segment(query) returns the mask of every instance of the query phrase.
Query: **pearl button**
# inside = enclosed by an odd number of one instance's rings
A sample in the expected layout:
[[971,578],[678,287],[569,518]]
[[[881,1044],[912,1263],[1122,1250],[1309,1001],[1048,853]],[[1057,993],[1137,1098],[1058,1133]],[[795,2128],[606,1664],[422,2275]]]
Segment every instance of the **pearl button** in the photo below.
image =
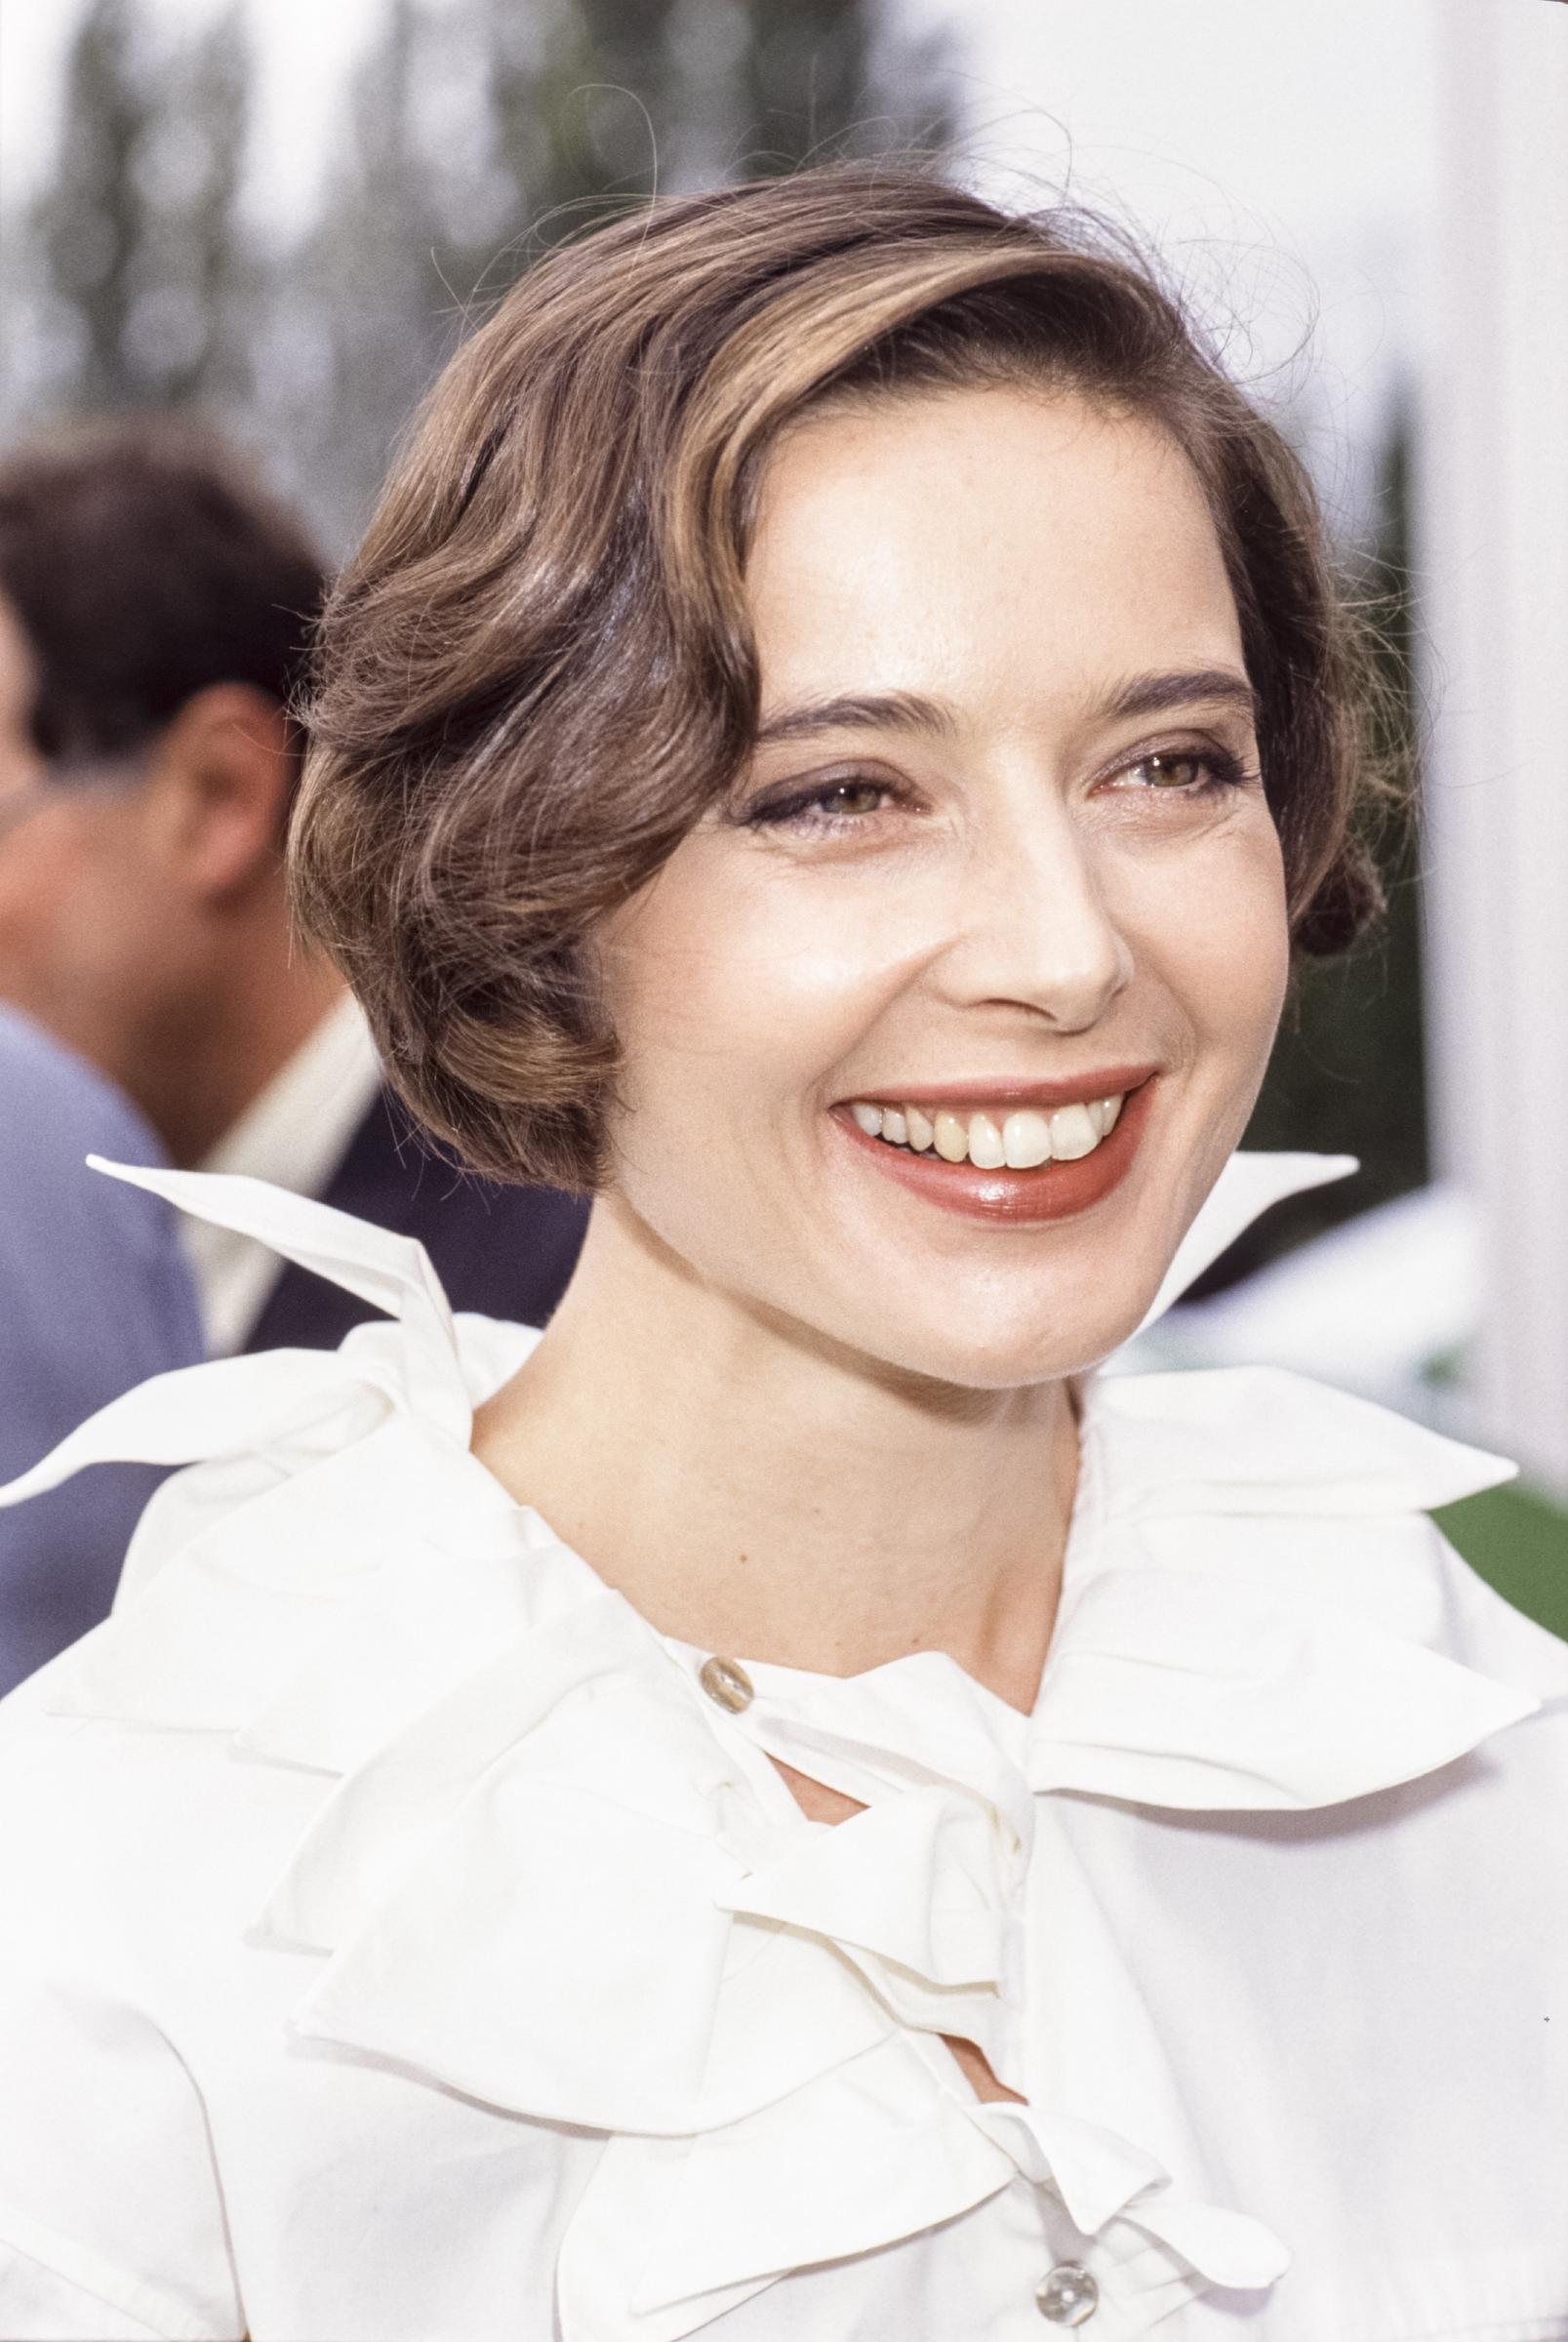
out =
[[1037,2288],[1036,2305],[1043,2319],[1058,2325],[1070,2328],[1083,2325],[1094,2315],[1099,2302],[1099,2289],[1095,2279],[1081,2264],[1065,2262],[1055,2267]]
[[737,1661],[714,1655],[705,1661],[699,1674],[699,1682],[705,1695],[722,1709],[737,1715],[748,1708],[754,1698],[754,1688],[745,1671]]

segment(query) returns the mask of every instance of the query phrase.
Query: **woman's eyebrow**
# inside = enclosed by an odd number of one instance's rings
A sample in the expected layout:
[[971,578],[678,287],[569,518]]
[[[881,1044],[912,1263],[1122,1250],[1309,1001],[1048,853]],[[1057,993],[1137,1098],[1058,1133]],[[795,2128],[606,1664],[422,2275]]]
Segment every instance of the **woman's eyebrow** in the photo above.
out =
[[[755,746],[807,739],[827,732],[846,729],[894,729],[951,739],[958,729],[955,715],[940,703],[913,693],[846,695],[782,708],[764,720],[755,737]],[[1128,680],[1096,706],[1095,713],[1123,719],[1157,714],[1199,702],[1231,704],[1253,720],[1258,712],[1256,693],[1241,670],[1215,667],[1146,673]]]
[[755,746],[809,738],[824,732],[852,728],[890,728],[950,738],[957,729],[953,715],[938,703],[914,694],[899,693],[839,696],[829,700],[787,707],[767,717],[755,735]]
[[1150,672],[1129,679],[1103,702],[1097,711],[1110,716],[1131,718],[1162,713],[1199,702],[1230,704],[1255,721],[1258,713],[1257,694],[1242,671],[1225,667]]

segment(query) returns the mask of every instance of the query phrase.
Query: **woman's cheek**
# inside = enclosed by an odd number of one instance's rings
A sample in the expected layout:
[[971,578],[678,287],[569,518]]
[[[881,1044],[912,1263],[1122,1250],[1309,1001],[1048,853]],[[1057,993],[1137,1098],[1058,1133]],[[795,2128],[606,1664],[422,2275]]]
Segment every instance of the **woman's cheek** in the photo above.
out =
[[1240,865],[1226,893],[1231,911],[1226,927],[1229,948],[1222,989],[1231,1000],[1237,1021],[1247,1023],[1266,1061],[1284,1003],[1290,973],[1290,947],[1285,875],[1277,832],[1266,809],[1262,809],[1241,842]]
[[679,855],[665,874],[676,882],[652,890],[644,912],[623,934],[621,1031],[630,1065],[676,1057],[687,1073],[704,1061],[755,1096],[799,1096],[823,1084],[897,995],[923,955],[916,928],[922,912],[872,870],[824,872],[805,866],[736,870],[729,856],[692,855],[690,869],[678,869]]
[[1273,821],[1258,799],[1203,843],[1202,851],[1181,858],[1161,873],[1161,884],[1144,894],[1134,953],[1160,970],[1198,1041],[1261,1067],[1266,1060],[1283,1003],[1289,973],[1289,945],[1283,865]]

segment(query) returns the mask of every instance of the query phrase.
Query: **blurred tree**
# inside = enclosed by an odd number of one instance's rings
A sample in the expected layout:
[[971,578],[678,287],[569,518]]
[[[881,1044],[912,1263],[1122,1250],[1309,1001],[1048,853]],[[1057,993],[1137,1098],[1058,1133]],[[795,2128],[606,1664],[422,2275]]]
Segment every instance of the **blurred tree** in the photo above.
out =
[[93,0],[69,48],[58,167],[36,216],[36,228],[58,307],[72,312],[79,338],[75,371],[78,403],[86,409],[125,405],[136,393],[126,363],[126,330],[131,310],[133,266],[144,224],[144,205],[135,167],[149,121],[131,0]]
[[158,55],[145,12],[132,0],[90,0],[68,53],[58,164],[30,222],[46,340],[55,350],[56,405],[67,412],[109,412],[132,406],[178,406],[234,398],[241,388],[241,367],[229,310],[242,263],[235,215],[246,127],[249,61],[238,0],[174,56]]
[[622,0],[581,0],[556,14],[533,61],[507,27],[504,0],[485,0],[495,66],[491,87],[498,150],[511,182],[514,229],[527,222],[548,242],[581,226],[586,220],[645,197],[669,181],[671,152],[690,132],[689,111],[702,84],[687,82],[678,69],[679,0],[648,0],[631,9]]
[[220,16],[175,57],[163,74],[141,167],[144,224],[132,307],[125,329],[129,354],[151,397],[164,406],[232,407],[244,397],[247,385],[242,314],[252,278],[250,256],[237,212],[248,124],[251,61],[242,0],[231,0]]
[[490,31],[492,94],[500,152],[515,192],[518,216],[537,222],[561,214],[566,233],[582,224],[583,215],[641,198],[655,189],[778,173],[810,158],[942,143],[954,128],[945,94],[945,42],[936,35],[914,40],[896,26],[885,0],[576,0],[529,22],[506,0],[478,0]]
[[746,141],[741,159],[746,177],[787,172],[802,161],[881,152],[892,146],[940,146],[951,137],[953,126],[942,80],[946,49],[941,35],[904,36],[894,48],[865,9],[845,8],[836,0],[754,0],[745,11],[738,72],[738,115]]
[[[274,419],[286,417],[295,471],[324,532],[341,545],[361,526],[399,429],[439,360],[443,311],[451,306],[434,256],[439,232],[436,169],[421,137],[418,110],[425,23],[416,0],[388,0],[380,36],[360,64],[349,94],[345,134],[319,221],[274,282],[273,297],[288,321],[270,383]],[[294,365],[312,337],[317,344],[304,368]]]
[[231,0],[181,45],[169,42],[161,0],[86,0],[68,53],[58,157],[46,193],[6,240],[5,286],[20,347],[0,378],[0,418],[31,428],[59,414],[197,404],[271,457],[281,484],[310,505],[326,542],[342,547],[361,527],[399,429],[479,303],[499,295],[541,247],[653,190],[783,169],[806,156],[941,140],[950,128],[940,95],[941,47],[894,31],[890,0],[387,0],[350,93],[341,148],[316,223],[293,249],[269,248],[243,230],[238,208],[251,78],[241,0]]
[[807,155],[941,138],[950,128],[939,96],[941,57],[929,42],[910,47],[889,31],[882,0],[812,0],[802,9],[772,0],[388,0],[377,43],[361,64],[350,103],[349,134],[318,225],[275,290],[292,322],[272,338],[292,366],[313,327],[328,395],[298,398],[274,372],[272,392],[291,420],[279,432],[334,544],[349,541],[362,524],[401,425],[477,307],[497,298],[540,250],[655,190],[781,168]]

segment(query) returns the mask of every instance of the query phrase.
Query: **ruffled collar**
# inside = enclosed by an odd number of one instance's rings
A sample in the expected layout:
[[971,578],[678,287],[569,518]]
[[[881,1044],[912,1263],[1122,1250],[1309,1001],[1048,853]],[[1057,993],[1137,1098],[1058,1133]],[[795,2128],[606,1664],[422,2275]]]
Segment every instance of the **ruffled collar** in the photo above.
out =
[[[467,1453],[473,1406],[516,1368],[536,1336],[450,1312],[421,1246],[248,1180],[118,1170],[118,1174],[265,1242],[394,1312],[329,1354],[276,1352],[164,1376],[112,1403],[5,1492],[11,1504],[96,1460],[207,1461],[158,1501],[181,1526],[134,1550],[117,1612],[53,1673],[54,1710],[225,1734],[236,1757],[323,1775],[321,1807],[255,1922],[253,1947],[310,1950],[321,1961],[292,2019],[298,2033],[425,2075],[503,2111],[609,2134],[565,2241],[556,2282],[565,2342],[674,2342],[791,2269],[868,2251],[949,2219],[1022,2179],[1060,2198],[1134,2334],[1202,2287],[1266,2288],[1289,2257],[1245,2212],[1201,2202],[1139,2144],[1044,2103],[977,2103],[940,2036],[973,2039],[1001,2080],[1026,2096],[1025,1883],[1042,1797],[1068,1791],[1175,1810],[1266,1810],[1335,1804],[1453,1760],[1537,1705],[1428,1648],[1420,1586],[1389,1579],[1351,1603],[1285,1560],[1281,1532],[1420,1512],[1498,1482],[1511,1468],[1323,1387],[1268,1370],[1090,1379],[1084,1398],[1084,1463],[1058,1623],[1033,1716],[1016,1716],[937,1653],[841,1680],[757,1666],[752,1706],[732,1716],[702,1696],[693,1653],[662,1637]],[[1343,1168],[1314,1158],[1234,1157],[1162,1292],[1160,1308],[1267,1201]],[[771,1757],[843,1790],[865,1809],[832,1830],[801,1815]]]

